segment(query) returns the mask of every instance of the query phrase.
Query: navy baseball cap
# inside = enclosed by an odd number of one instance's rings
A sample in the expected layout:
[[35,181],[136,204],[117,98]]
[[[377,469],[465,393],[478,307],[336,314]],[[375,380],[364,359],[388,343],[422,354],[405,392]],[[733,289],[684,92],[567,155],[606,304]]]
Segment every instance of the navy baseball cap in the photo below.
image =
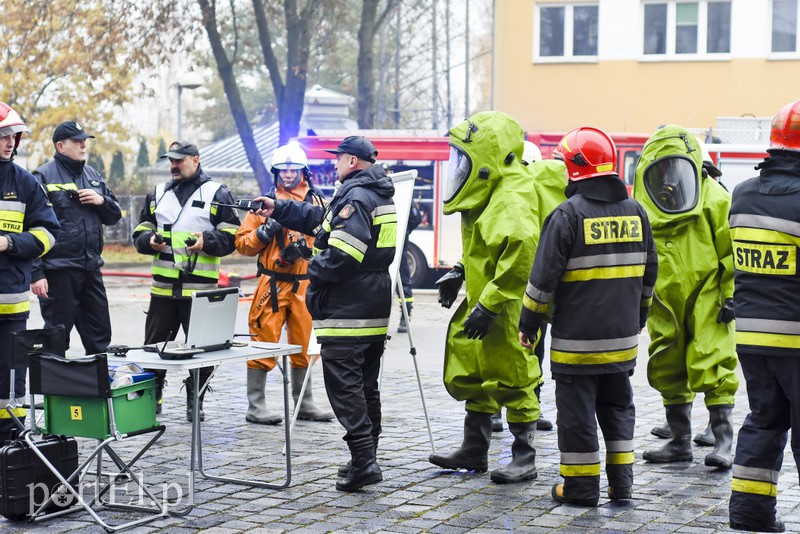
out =
[[77,121],[65,121],[58,125],[55,130],[52,139],[54,143],[67,139],[80,140],[84,140],[90,138],[95,138],[95,136],[88,134]]
[[324,151],[336,155],[344,153],[355,156],[359,159],[375,163],[378,152],[373,144],[369,140],[362,136],[349,136],[340,143],[336,149],[328,150]]
[[169,149],[167,153],[161,156],[161,158],[182,159],[188,156],[199,156],[199,151],[196,145],[188,141],[182,140],[172,142],[169,146]]

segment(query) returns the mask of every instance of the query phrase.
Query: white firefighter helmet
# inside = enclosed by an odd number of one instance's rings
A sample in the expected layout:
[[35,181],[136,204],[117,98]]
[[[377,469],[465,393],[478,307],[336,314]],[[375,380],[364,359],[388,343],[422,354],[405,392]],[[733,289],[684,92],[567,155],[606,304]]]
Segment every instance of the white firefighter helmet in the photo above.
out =
[[717,166],[712,158],[704,140],[699,136],[695,136],[697,139],[701,149],[703,164],[703,170],[714,179],[718,179],[722,175],[722,171]]
[[537,161],[542,161],[542,155],[540,150],[538,146],[532,142],[525,140],[523,152],[521,160],[523,164],[528,165]]
[[277,170],[298,169],[308,169],[308,160],[306,154],[298,144],[294,143],[290,143],[276,149],[273,155],[271,163],[271,169],[273,172]]

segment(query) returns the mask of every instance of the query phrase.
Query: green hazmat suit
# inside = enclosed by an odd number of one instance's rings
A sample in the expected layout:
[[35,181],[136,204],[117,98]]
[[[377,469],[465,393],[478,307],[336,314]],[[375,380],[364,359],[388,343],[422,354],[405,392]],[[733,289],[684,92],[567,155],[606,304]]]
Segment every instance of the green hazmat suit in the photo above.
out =
[[567,185],[566,170],[565,164],[559,160],[541,160],[531,163],[528,168],[534,176],[536,190],[538,201],[538,214],[540,231],[547,216],[557,207],[566,200],[565,189]]
[[[454,399],[465,401],[467,411],[494,414],[505,405],[508,423],[525,423],[539,420],[540,410],[534,390],[541,381],[541,370],[533,350],[523,348],[518,341],[518,321],[521,311],[521,304],[539,236],[538,204],[534,180],[527,168],[519,162],[523,149],[524,131],[514,119],[500,112],[481,112],[450,130],[450,144],[466,154],[471,163],[470,173],[454,197],[444,202],[444,214],[460,212],[466,297],[459,305],[448,326],[443,374],[445,387]],[[462,331],[466,317],[478,303],[496,315],[484,339],[469,339]]]
[[[649,384],[661,393],[665,405],[692,403],[696,393],[704,393],[706,406],[733,404],[738,382],[734,370],[738,362],[735,347],[733,323],[717,323],[717,316],[725,301],[733,296],[733,278],[732,245],[728,220],[732,196],[714,179],[703,177],[701,148],[694,135],[675,125],[668,125],[655,133],[646,143],[636,169],[634,198],[643,205],[650,219],[659,259],[659,274],[647,323],[651,341],[649,348],[648,376]],[[666,184],[660,190],[651,179],[656,173],[648,173],[648,168],[674,161],[677,157],[690,159],[694,174],[694,203],[690,202],[680,209],[663,209],[672,207],[666,199],[674,188]],[[668,173],[663,173],[664,185],[669,179]]]

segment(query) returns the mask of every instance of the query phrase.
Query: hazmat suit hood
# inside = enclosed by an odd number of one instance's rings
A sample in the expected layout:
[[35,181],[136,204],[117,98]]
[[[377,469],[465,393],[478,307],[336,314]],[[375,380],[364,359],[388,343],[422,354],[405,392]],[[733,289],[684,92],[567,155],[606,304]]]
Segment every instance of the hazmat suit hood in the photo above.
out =
[[486,206],[492,193],[507,172],[517,172],[524,148],[524,132],[519,123],[505,113],[494,111],[487,111],[476,114],[450,130],[450,139],[451,155],[448,167],[448,177],[445,188],[443,210],[445,214],[480,209]]
[[540,224],[559,205],[566,200],[565,189],[567,185],[566,168],[565,164],[559,160],[541,160],[530,164],[528,168],[533,174],[539,205],[539,210]]
[[695,219],[701,214],[704,203],[702,181],[702,150],[696,137],[685,129],[676,125],[667,125],[657,131],[645,144],[636,168],[634,190],[634,198],[642,204],[647,212],[653,229]]

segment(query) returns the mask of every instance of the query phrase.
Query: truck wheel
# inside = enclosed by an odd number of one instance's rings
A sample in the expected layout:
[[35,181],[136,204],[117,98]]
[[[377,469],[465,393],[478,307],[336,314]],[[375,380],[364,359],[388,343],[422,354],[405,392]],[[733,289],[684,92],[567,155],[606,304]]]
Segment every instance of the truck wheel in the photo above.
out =
[[406,259],[410,268],[410,275],[412,287],[416,288],[422,286],[428,275],[428,269],[425,257],[421,250],[413,243],[409,242],[406,251]]

